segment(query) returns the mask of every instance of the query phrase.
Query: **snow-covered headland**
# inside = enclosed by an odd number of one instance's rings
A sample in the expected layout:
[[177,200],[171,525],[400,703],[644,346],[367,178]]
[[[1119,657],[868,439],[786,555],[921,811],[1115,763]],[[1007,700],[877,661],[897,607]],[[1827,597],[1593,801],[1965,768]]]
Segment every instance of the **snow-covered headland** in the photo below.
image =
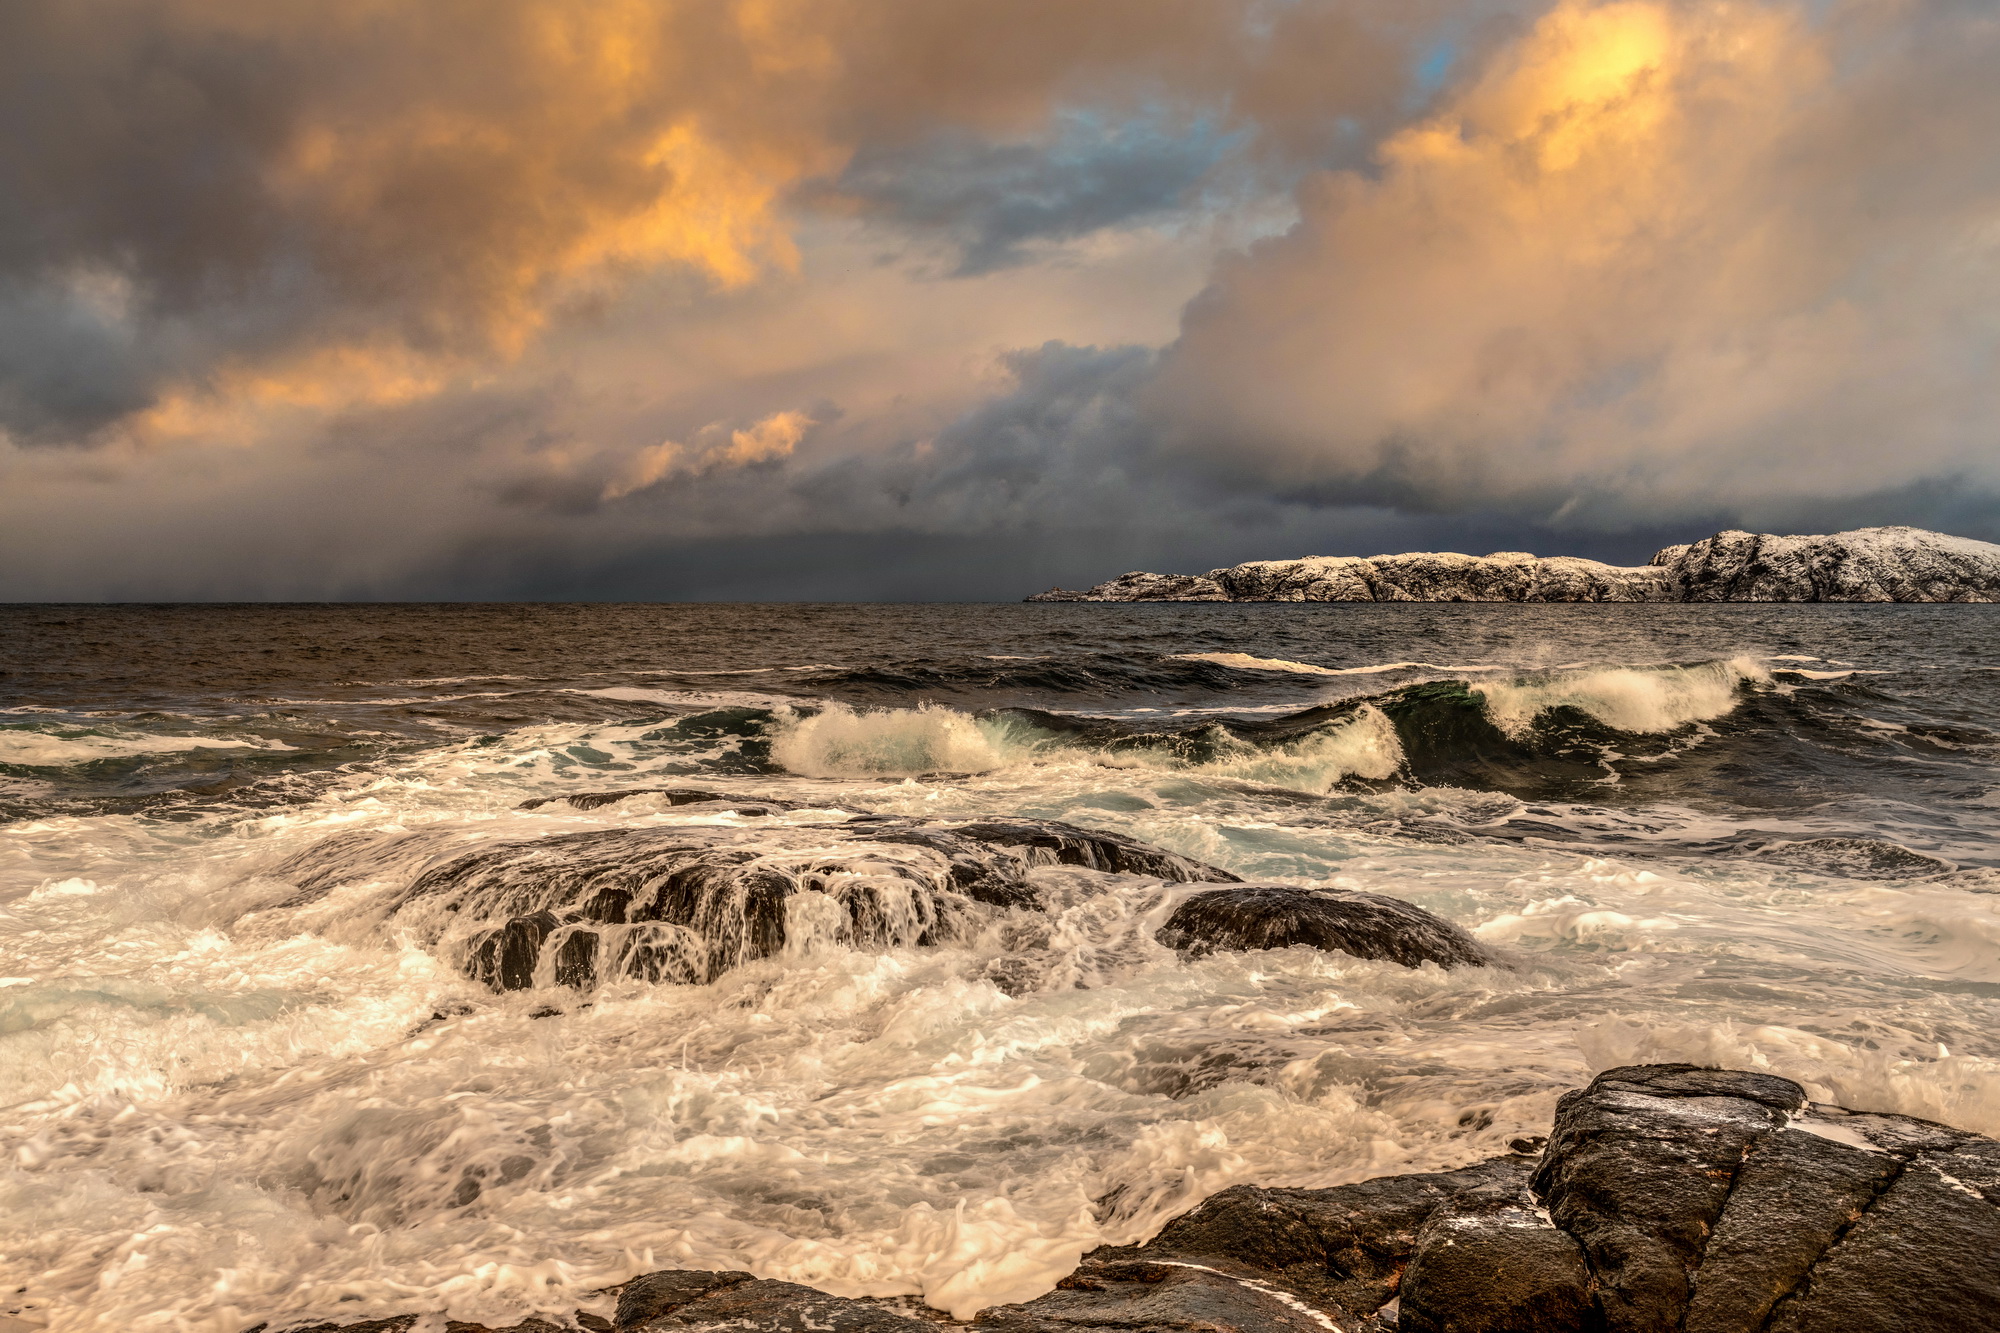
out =
[[1024,600],[1042,602],[1228,601],[1717,602],[2000,602],[2000,545],[1902,526],[1859,529],[1830,535],[1774,535],[1728,530],[1688,545],[1664,547],[1645,566],[1614,566],[1583,558],[1503,552],[1482,556],[1431,552],[1255,561],[1192,576],[1131,571],[1081,592],[1055,588]]

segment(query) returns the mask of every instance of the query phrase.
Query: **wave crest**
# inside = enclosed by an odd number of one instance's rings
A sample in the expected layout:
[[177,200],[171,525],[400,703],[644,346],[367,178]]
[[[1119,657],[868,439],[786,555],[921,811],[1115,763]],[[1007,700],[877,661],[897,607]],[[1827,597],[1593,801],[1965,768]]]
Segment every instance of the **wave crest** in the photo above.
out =
[[979,718],[945,707],[923,703],[914,708],[857,711],[843,704],[830,704],[815,713],[779,715],[770,744],[771,758],[788,772],[811,777],[905,777],[931,773],[986,773],[1027,756],[1035,744],[1005,717]]
[[1689,724],[1725,716],[1736,707],[1742,683],[1769,681],[1769,672],[1754,659],[1739,657],[1685,666],[1603,668],[1574,672],[1547,678],[1481,682],[1470,685],[1470,691],[1482,697],[1489,721],[1509,738],[1524,738],[1544,712],[1563,707],[1573,708],[1620,732],[1661,735]]
[[1317,729],[1292,742],[1263,747],[1238,741],[1213,760],[1194,766],[1194,772],[1211,776],[1222,776],[1323,795],[1347,778],[1386,780],[1396,775],[1404,763],[1404,751],[1393,722],[1381,709],[1369,703],[1356,710],[1349,718]]

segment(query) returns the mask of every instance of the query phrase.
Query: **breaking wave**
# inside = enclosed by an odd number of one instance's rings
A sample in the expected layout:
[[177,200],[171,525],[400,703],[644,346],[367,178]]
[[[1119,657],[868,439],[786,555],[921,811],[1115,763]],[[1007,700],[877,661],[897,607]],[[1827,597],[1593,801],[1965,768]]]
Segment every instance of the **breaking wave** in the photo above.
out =
[[947,773],[981,774],[1021,765],[1085,763],[1114,767],[1156,767],[1324,795],[1347,781],[1378,783],[1394,780],[1531,793],[1614,779],[1618,759],[1657,762],[1690,726],[1723,717],[1740,705],[1743,686],[1770,680],[1757,662],[1742,658],[1681,666],[1589,668],[1475,683],[1447,678],[1272,716],[1197,713],[1176,717],[1081,717],[1020,708],[973,714],[940,705],[860,710],[834,703],[814,711],[779,709],[768,716],[768,758],[774,769],[806,777],[865,779]]
[[1546,678],[1477,683],[1469,687],[1484,699],[1487,715],[1495,726],[1511,737],[1524,737],[1543,715],[1560,708],[1575,708],[1616,731],[1640,734],[1659,734],[1726,715],[1738,705],[1740,687],[1746,682],[1769,682],[1769,672],[1753,659],[1741,657],[1686,666],[1605,668],[1563,673]]
[[787,771],[809,777],[911,777],[929,773],[986,773],[1028,756],[1037,746],[1006,716],[979,718],[942,706],[923,704],[915,708],[859,711],[838,703],[810,714],[780,713],[770,740],[770,758]]

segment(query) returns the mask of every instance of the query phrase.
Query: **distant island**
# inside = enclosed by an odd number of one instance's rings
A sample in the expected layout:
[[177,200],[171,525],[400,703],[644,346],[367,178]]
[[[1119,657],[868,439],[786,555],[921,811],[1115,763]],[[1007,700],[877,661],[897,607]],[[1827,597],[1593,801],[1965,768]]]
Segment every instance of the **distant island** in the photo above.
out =
[[1255,561],[1194,575],[1129,572],[1080,592],[1057,588],[1025,598],[1030,602],[1591,602],[1672,603],[1729,602],[2000,602],[2000,545],[1908,527],[1892,525],[1821,535],[1771,535],[1729,530],[1690,544],[1664,547],[1646,565],[1625,567],[1574,557],[1501,552],[1480,557],[1436,552]]

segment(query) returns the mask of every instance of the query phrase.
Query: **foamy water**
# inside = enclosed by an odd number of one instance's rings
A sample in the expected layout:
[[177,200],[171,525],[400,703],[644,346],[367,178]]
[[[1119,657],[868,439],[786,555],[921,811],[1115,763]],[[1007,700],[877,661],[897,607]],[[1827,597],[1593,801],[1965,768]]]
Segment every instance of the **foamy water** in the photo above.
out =
[[[1617,806],[1407,780],[1432,725],[1402,695],[1339,696],[1326,719],[1282,734],[1208,729],[1157,746],[964,706],[818,701],[583,682],[561,686],[622,714],[480,726],[327,770],[280,801],[22,817],[0,828],[0,1267],[31,1319],[57,1330],[242,1329],[259,1322],[433,1311],[492,1324],[608,1306],[602,1287],[659,1267],[740,1268],[845,1294],[914,1294],[957,1316],[1045,1291],[1092,1245],[1138,1241],[1211,1192],[1239,1182],[1318,1185],[1471,1162],[1546,1129],[1557,1096],[1598,1069],[1638,1060],[1682,1059],[1770,1070],[1803,1081],[1815,1097],[2000,1133],[2000,895],[1967,891],[1977,816],[1833,804],[1766,808],[1648,799]],[[698,823],[779,828],[801,847],[844,816],[839,806],[938,818],[1033,814],[1123,832],[1254,878],[1392,893],[1463,923],[1495,951],[1497,965],[1445,973],[1296,949],[1179,961],[1151,933],[1195,886],[1060,867],[1033,871],[1047,917],[1003,916],[937,947],[841,945],[811,894],[791,902],[787,949],[700,986],[638,984],[497,994],[467,979],[395,894],[420,855],[607,828]],[[1479,675],[1459,694],[1502,736],[1528,736],[1580,714],[1591,754],[1662,747],[1630,772],[1692,762],[1791,697],[1758,657]],[[777,817],[699,815],[644,797],[591,810],[515,808],[531,796],[678,784],[817,803]],[[314,902],[268,873],[290,855],[357,832],[421,836]],[[1930,744],[1982,794],[1983,751],[1957,732]],[[1910,869],[1854,837],[1858,819],[1935,859]],[[996,962],[1027,957],[1040,981],[1012,995],[993,980]]]

